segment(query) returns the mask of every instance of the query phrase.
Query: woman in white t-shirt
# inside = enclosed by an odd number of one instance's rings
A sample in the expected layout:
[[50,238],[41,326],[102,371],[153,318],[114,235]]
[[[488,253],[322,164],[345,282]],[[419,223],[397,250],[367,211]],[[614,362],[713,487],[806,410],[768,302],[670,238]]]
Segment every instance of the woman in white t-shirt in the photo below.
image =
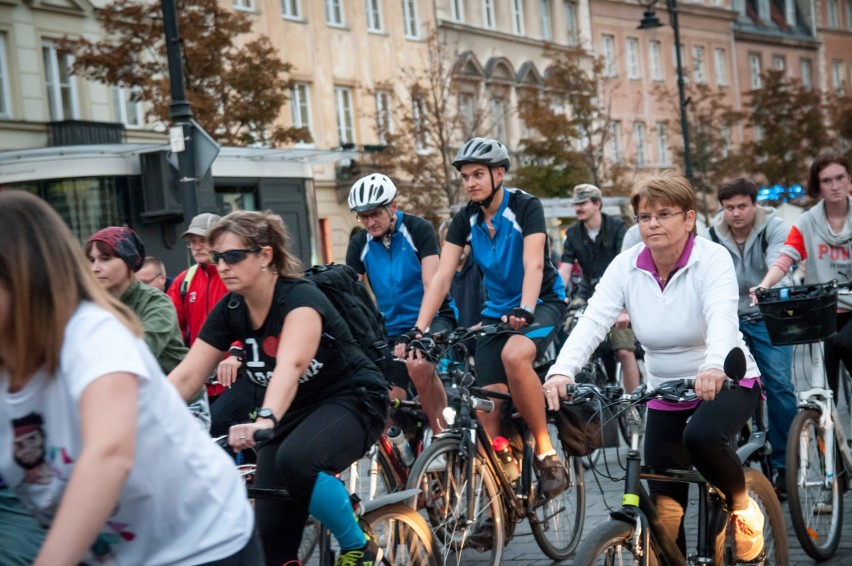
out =
[[262,563],[251,507],[230,459],[197,427],[174,388],[169,384],[143,340],[139,322],[129,310],[107,294],[93,276],[79,244],[57,214],[43,200],[22,191],[0,192],[0,309],[0,475],[42,525],[50,529],[34,564],[198,564],[235,565]]

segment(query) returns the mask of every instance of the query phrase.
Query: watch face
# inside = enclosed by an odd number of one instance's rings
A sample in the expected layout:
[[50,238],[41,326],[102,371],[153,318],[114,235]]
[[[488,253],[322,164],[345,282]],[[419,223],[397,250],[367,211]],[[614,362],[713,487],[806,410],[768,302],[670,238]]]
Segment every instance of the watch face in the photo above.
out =
[[265,409],[267,408],[259,410],[258,413],[258,417],[265,418],[271,418],[275,419],[273,413],[271,409]]

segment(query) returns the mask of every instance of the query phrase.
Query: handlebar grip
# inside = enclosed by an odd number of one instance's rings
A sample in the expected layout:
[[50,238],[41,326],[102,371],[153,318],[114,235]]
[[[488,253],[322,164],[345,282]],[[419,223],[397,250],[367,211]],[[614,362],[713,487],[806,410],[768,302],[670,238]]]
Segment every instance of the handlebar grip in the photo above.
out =
[[258,443],[262,442],[266,442],[272,439],[274,435],[274,431],[271,429],[260,429],[255,431],[253,435],[253,439]]
[[494,401],[489,399],[484,399],[476,397],[471,397],[471,406],[474,410],[478,410],[487,413],[489,413],[493,411],[495,407]]

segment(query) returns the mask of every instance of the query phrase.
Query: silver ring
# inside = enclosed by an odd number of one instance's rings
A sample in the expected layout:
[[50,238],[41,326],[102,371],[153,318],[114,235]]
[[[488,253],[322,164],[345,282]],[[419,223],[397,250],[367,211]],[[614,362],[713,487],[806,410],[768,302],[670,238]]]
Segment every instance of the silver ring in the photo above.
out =
[[246,438],[246,436],[240,436],[239,439],[241,440],[245,440]]

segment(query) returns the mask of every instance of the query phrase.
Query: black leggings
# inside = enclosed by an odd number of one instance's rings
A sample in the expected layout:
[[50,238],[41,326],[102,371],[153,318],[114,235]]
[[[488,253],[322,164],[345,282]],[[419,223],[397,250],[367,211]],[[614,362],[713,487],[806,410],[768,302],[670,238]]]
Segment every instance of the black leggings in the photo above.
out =
[[852,373],[852,323],[852,312],[837,313],[837,334],[825,340],[825,364],[828,383],[833,393],[836,404],[838,400],[838,384],[841,360],[848,372]]
[[255,484],[259,487],[284,487],[290,492],[291,500],[256,500],[255,505],[258,531],[262,540],[267,564],[282,564],[296,559],[317,475],[322,471],[332,474],[339,473],[366,453],[381,432],[383,424],[381,420],[376,420],[375,426],[365,427],[365,418],[358,415],[359,406],[355,400],[334,398],[321,404],[296,425],[286,436],[275,439],[259,448]]
[[[740,388],[729,391],[721,391],[715,400],[703,402],[695,409],[678,411],[648,410],[645,434],[644,458],[646,465],[658,469],[688,469],[692,466],[725,495],[731,509],[744,509],[747,505],[744,470],[735,450],[734,441],[745,423],[753,414],[760,395],[760,388],[757,384],[752,388]],[[689,484],[682,483],[650,481],[649,486],[667,533],[676,539],[681,550],[685,552],[685,538],[682,518],[688,503]],[[661,500],[660,495],[669,498]]]

